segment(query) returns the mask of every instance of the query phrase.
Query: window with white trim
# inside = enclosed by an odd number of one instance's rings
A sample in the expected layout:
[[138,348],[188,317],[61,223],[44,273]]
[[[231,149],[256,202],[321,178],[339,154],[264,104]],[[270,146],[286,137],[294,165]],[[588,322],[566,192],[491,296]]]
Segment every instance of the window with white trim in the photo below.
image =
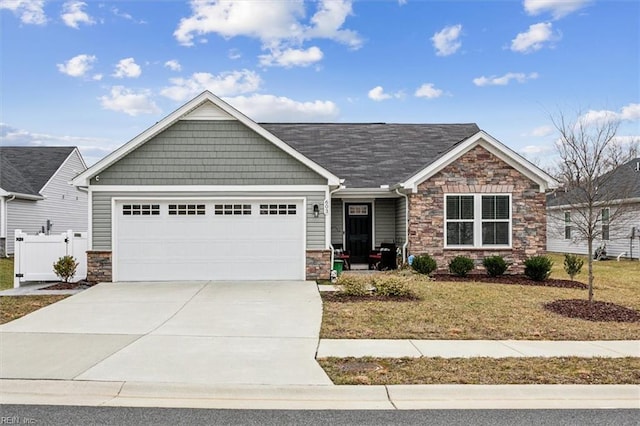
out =
[[465,194],[455,195],[445,195],[445,247],[452,248],[474,248],[509,247],[511,243],[511,197],[507,194]]
[[565,211],[564,214],[564,228],[565,226],[564,233],[564,239],[569,240],[571,239],[571,214],[569,211]]
[[168,209],[168,214],[172,216],[179,215],[179,216],[188,215],[190,216],[195,215],[205,215],[206,209],[205,204],[169,204]]
[[296,215],[296,204],[260,204],[260,215]]
[[610,238],[610,209],[608,208],[603,208],[601,211],[601,230],[602,240],[609,240]]
[[251,215],[251,204],[214,204],[214,215]]
[[160,214],[160,206],[156,204],[124,204],[122,207],[122,214],[128,216],[147,216],[152,215],[156,216]]

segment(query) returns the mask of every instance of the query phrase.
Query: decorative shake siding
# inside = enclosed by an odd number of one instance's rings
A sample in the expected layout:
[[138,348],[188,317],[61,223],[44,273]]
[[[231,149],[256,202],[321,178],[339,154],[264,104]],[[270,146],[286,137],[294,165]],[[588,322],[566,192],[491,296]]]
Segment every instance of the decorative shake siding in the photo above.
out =
[[323,185],[327,183],[325,179],[238,121],[204,121],[184,120],[176,123],[150,140],[98,175],[98,179],[91,179],[91,185]]
[[[449,261],[456,256],[463,255],[470,257],[480,264],[483,258],[492,255],[502,255],[508,262],[513,264],[509,271],[514,272],[522,271],[524,261],[527,257],[545,253],[546,237],[544,230],[546,226],[545,205],[545,194],[539,192],[538,185],[528,179],[519,172],[478,145],[435,175],[419,185],[417,194],[410,194],[409,251],[412,255],[427,253],[434,257],[440,269],[446,269]],[[444,249],[444,193],[452,193],[512,193],[512,249]]]
[[405,244],[406,234],[407,219],[406,214],[406,199],[403,197],[396,199],[395,210],[395,239],[398,244]]
[[375,220],[374,228],[375,232],[375,246],[378,247],[383,243],[391,243],[395,242],[396,232],[395,227],[396,223],[395,216],[395,206],[396,200],[392,198],[385,198],[381,199],[376,199],[374,208]]

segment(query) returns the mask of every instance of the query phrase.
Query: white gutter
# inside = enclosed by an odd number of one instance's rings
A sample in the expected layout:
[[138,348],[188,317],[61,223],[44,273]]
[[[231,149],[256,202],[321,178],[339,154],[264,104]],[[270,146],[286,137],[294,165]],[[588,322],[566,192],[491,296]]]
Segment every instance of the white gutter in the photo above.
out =
[[9,257],[7,249],[8,235],[6,235],[7,231],[8,215],[8,209],[7,204],[11,201],[15,200],[16,196],[12,194],[10,198],[6,199],[2,202],[3,206],[2,207],[3,211],[2,214],[3,223],[0,223],[0,231],[5,231],[0,233],[0,235],[4,234],[5,238],[4,245],[4,253],[5,257]]
[[407,195],[403,193],[399,192],[399,188],[395,189],[396,194],[405,197],[405,241],[402,247],[402,259],[404,263],[407,258],[406,253],[408,245],[409,226],[408,222],[409,214],[409,199]]

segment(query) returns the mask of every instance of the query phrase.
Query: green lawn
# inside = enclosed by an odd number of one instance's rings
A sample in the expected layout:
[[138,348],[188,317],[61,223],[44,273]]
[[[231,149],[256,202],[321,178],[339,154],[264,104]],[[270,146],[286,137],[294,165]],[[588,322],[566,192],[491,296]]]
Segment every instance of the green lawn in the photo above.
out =
[[[404,339],[487,339],[493,340],[512,339],[571,340],[615,340],[638,339],[640,335],[640,323],[594,322],[566,317],[546,311],[542,304],[561,299],[587,299],[587,290],[534,286],[492,284],[473,282],[436,282],[417,275],[412,275],[411,286],[420,299],[407,301],[385,301],[377,300],[343,301],[325,299],[323,303],[324,312],[321,333],[321,338]],[[640,261],[615,261],[594,262],[595,278],[595,300],[610,302],[640,311]],[[551,255],[554,261],[552,277],[569,279],[563,269],[563,256]],[[587,282],[586,265],[576,279],[583,282]]]
[[8,289],[13,288],[13,273],[14,269],[13,262],[13,258],[0,258],[0,290],[4,290]]

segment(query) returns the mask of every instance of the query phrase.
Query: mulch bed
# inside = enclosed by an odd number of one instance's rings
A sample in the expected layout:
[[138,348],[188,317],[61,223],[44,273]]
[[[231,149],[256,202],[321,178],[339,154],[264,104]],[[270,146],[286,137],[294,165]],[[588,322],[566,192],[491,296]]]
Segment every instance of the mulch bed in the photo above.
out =
[[95,284],[85,281],[79,281],[75,283],[71,283],[59,282],[43,288],[38,290],[66,290],[85,289],[90,287]]
[[608,302],[596,301],[590,302],[584,299],[569,299],[565,300],[558,300],[545,304],[544,308],[554,313],[568,317],[597,322],[599,321],[614,322],[622,322],[629,323],[640,322],[640,312],[623,306]]
[[566,288],[585,289],[589,287],[586,284],[576,281],[549,278],[544,281],[534,281],[524,275],[504,275],[496,277],[492,277],[482,274],[470,274],[465,277],[447,274],[432,274],[433,281],[466,282],[477,282],[497,284],[523,285],[536,286],[556,287],[561,288]]

